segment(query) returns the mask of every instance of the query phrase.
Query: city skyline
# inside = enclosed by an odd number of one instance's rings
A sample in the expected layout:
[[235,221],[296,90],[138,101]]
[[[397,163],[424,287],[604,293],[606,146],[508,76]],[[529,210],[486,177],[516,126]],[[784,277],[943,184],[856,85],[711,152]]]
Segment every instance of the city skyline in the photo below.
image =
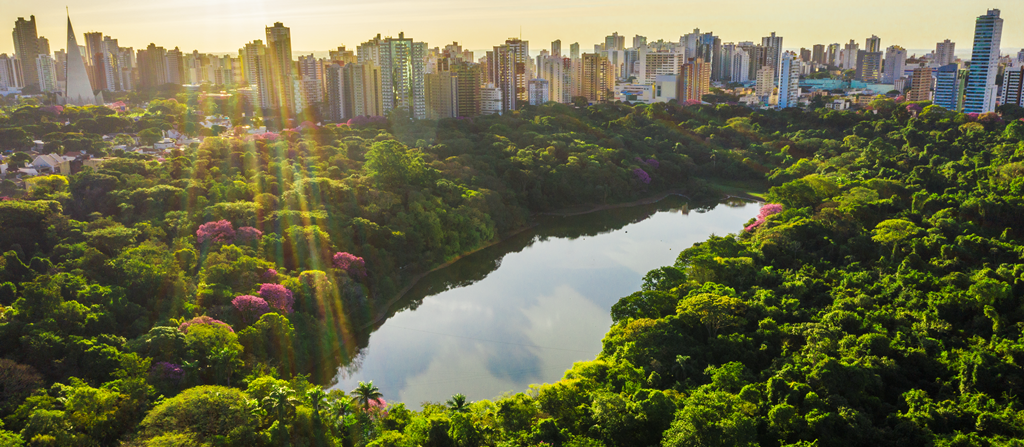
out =
[[[907,2],[896,6],[872,1],[856,11],[844,11],[841,18],[822,19],[820,10],[807,8],[815,3],[799,0],[781,12],[761,3],[739,0],[716,3],[714,11],[662,2],[649,5],[660,13],[622,27],[621,8],[573,0],[557,5],[530,0],[514,11],[463,0],[437,0],[429,2],[386,1],[369,4],[326,4],[320,0],[303,0],[284,6],[280,2],[190,1],[144,6],[121,0],[96,0],[90,7],[72,11],[81,33],[96,31],[119,38],[121,45],[142,48],[151,43],[170,48],[219,54],[236,53],[247,41],[262,37],[264,28],[277,21],[296,29],[291,42],[295,52],[323,51],[343,45],[352,48],[372,35],[397,36],[400,31],[434,47],[456,40],[469,50],[480,52],[508,38],[522,36],[523,40],[535,42],[533,49],[545,48],[544,43],[559,39],[567,43],[579,42],[584,52],[613,32],[630,37],[637,33],[651,40],[674,41],[694,28],[711,31],[728,42],[754,41],[773,31],[785,37],[785,49],[809,48],[813,45],[843,42],[851,38],[859,42],[872,35],[880,36],[883,48],[896,43],[911,52],[929,50],[939,41],[969,42],[973,37],[974,19],[981,8],[1002,10],[1002,17],[1012,23],[1024,23],[1024,1],[995,1],[982,5],[959,2]],[[7,6],[0,19],[12,23],[19,17],[35,16],[39,35],[51,38],[62,35],[65,8],[51,0]],[[1006,55],[1024,46],[1024,26],[1004,29],[1002,50]],[[578,16],[581,11],[590,11],[585,25],[565,20],[569,11]],[[0,39],[0,53],[14,53],[14,44],[8,39]],[[926,3],[931,16],[910,15]],[[968,45],[957,46],[957,56],[969,55]],[[63,39],[55,39],[52,50],[60,49]],[[486,17],[502,17],[500,26]]]

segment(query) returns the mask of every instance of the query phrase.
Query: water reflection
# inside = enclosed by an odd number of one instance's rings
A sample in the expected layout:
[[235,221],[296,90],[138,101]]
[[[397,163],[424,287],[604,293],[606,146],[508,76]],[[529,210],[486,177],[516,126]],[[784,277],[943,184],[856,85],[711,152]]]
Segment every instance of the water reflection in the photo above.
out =
[[611,323],[609,309],[620,298],[639,289],[643,275],[650,270],[673,262],[680,251],[714,234],[737,232],[757,211],[757,204],[738,202],[689,208],[681,198],[669,198],[656,204],[610,210],[569,217],[543,216],[538,226],[463,259],[424,278],[395,305],[389,318],[361,338],[365,342],[357,359],[339,372],[337,387],[351,391],[360,380],[373,380],[389,400],[400,400],[415,408],[423,401],[442,401],[461,391],[471,400],[492,398],[505,391],[523,391],[529,384],[555,381],[576,361],[593,359],[600,350],[602,338]]

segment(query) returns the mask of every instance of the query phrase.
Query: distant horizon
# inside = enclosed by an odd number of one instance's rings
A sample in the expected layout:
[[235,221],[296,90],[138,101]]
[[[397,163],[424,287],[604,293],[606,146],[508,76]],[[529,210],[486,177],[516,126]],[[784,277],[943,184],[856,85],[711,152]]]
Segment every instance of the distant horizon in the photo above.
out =
[[[879,35],[883,48],[896,44],[918,53],[931,51],[936,43],[948,38],[957,43],[957,56],[970,55],[975,19],[990,9],[1000,9],[1004,23],[1001,52],[1013,55],[1024,45],[1024,1],[998,0],[984,6],[951,0],[937,1],[913,0],[897,3],[869,0],[855,11],[827,12],[812,0],[795,0],[783,8],[749,0],[723,0],[711,6],[684,5],[664,0],[644,4],[649,16],[625,16],[619,3],[568,0],[555,4],[538,0],[524,0],[514,8],[464,0],[384,0],[372,3],[332,2],[325,0],[294,0],[285,5],[280,2],[228,0],[215,1],[143,2],[120,0],[93,0],[89,8],[75,7],[70,14],[79,42],[85,32],[99,31],[118,40],[121,47],[145,48],[150,42],[163,47],[212,54],[234,54],[249,41],[265,38],[264,27],[279,21],[292,30],[292,48],[307,48],[292,52],[326,51],[343,45],[352,50],[377,34],[395,36],[400,32],[438,48],[455,41],[478,54],[514,35],[535,44],[536,52],[549,47],[552,40],[561,39],[565,48],[572,42],[580,42],[581,52],[591,52],[594,44],[616,31],[625,37],[628,46],[636,33],[654,40],[674,41],[696,28],[713,33],[725,42],[755,41],[774,32],[783,37],[784,48],[811,48],[814,44],[845,43],[852,38],[862,45],[868,36]],[[0,19],[11,31],[18,17],[36,16],[38,34],[49,39],[51,52],[66,47],[65,4],[51,0],[4,6]],[[14,53],[12,38],[0,38],[0,53]]]

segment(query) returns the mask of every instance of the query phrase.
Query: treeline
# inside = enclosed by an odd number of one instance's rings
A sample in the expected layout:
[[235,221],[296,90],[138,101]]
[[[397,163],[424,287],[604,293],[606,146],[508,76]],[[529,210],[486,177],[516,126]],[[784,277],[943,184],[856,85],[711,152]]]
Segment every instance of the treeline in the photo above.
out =
[[[1024,124],[879,99],[868,112],[806,111],[753,112],[743,107],[605,104],[581,109],[551,104],[501,116],[439,121],[376,120],[251,137],[230,133],[160,159],[96,148],[111,158],[98,169],[33,180],[27,193],[4,185],[9,197],[0,202],[0,382],[0,410],[6,443],[38,445],[566,445],[1011,445],[1020,434],[1021,274],[1020,230]],[[769,200],[779,204],[737,235],[712,239],[682,253],[677,264],[648,273],[643,290],[621,300],[612,310],[614,323],[597,360],[574,365],[562,381],[491,401],[430,403],[414,413],[401,404],[386,405],[369,383],[351,394],[319,388],[367,341],[364,327],[413,276],[527,224],[532,213],[570,206],[627,201],[678,187],[693,195],[714,196],[713,182],[762,178],[774,185]],[[29,106],[8,110],[0,118],[0,133],[37,124],[42,132],[97,137],[75,126],[106,112],[68,107],[53,118],[54,111]],[[170,100],[140,118],[184,125],[166,114],[188,115],[194,108]]]

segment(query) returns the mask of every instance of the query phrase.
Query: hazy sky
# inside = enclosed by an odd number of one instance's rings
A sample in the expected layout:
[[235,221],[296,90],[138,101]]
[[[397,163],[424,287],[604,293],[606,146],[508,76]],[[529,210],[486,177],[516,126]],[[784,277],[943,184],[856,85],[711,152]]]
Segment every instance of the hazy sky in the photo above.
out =
[[986,3],[967,0],[861,0],[857,2],[835,2],[816,0],[767,1],[763,0],[720,0],[706,1],[652,0],[641,2],[594,0],[520,0],[512,3],[474,0],[160,0],[97,0],[71,2],[51,0],[1,0],[0,22],[7,31],[0,35],[0,52],[13,53],[12,28],[17,17],[35,15],[39,34],[50,39],[52,51],[65,46],[65,5],[70,3],[72,18],[80,45],[83,32],[99,31],[118,39],[121,46],[144,47],[150,42],[169,48],[215,53],[233,52],[252,39],[265,39],[264,27],[280,21],[291,28],[294,51],[322,51],[342,45],[352,48],[376,34],[397,35],[399,31],[434,48],[456,40],[468,49],[486,49],[520,33],[534,51],[549,47],[550,40],[561,39],[566,52],[570,43],[579,41],[585,53],[614,30],[627,37],[627,46],[636,33],[652,39],[675,40],[696,28],[713,32],[725,42],[751,40],[756,42],[773,30],[783,37],[785,48],[809,47],[816,43],[845,42],[853,38],[863,46],[865,38],[876,33],[885,47],[897,44],[909,49],[932,49],[936,41],[948,38],[956,42],[958,54],[970,48],[975,17],[985,13],[987,8],[1001,8],[1004,25],[1002,43],[1004,54],[1024,46],[1024,0],[992,0]]

